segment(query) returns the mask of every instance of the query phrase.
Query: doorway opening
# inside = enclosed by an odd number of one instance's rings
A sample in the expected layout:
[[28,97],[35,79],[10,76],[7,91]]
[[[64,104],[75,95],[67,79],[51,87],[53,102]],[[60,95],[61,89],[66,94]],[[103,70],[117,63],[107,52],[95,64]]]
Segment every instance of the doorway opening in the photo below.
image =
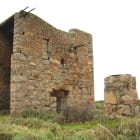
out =
[[62,90],[64,89],[59,90],[53,89],[52,94],[51,92],[51,97],[56,97],[56,112],[58,113],[62,112],[65,108],[67,104],[67,99],[69,92],[68,90]]
[[10,83],[11,67],[11,56],[13,52],[13,39],[14,23],[14,15],[4,22],[5,23],[0,24],[0,111],[5,112],[5,111],[9,113],[10,111]]

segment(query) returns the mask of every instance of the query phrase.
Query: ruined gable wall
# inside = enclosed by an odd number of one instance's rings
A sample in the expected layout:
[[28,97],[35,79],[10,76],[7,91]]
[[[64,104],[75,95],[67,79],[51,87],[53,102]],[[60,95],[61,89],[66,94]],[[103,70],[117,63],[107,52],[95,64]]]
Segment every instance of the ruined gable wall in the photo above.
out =
[[11,56],[10,52],[10,49],[11,45],[8,39],[3,33],[0,29],[0,110],[6,110],[4,109],[8,110],[7,109],[9,110],[10,100],[10,54]]
[[22,111],[21,108],[24,110],[28,107],[42,108],[42,109],[49,106],[50,99],[50,93],[53,88],[58,88],[63,86],[63,77],[61,72],[62,66],[60,62],[61,56],[63,57],[64,53],[62,49],[69,45],[68,42],[69,35],[67,33],[56,30],[52,27],[37,17],[32,15],[28,15],[24,18],[21,14],[16,14],[15,19],[14,42],[13,54],[12,58],[12,71],[15,71],[13,76],[12,74],[11,77],[11,112],[17,112]]
[[[81,40],[78,39],[79,34],[83,40],[91,41],[91,35],[89,38],[89,34],[86,34],[79,31],[73,31],[73,33],[68,33],[58,30],[54,28],[50,25],[35,16],[30,14],[24,17],[19,13],[15,15],[14,32],[14,39],[12,60],[11,91],[11,113],[21,112],[29,107],[33,107],[39,109],[56,109],[56,103],[54,99],[50,95],[53,91],[53,89],[58,90],[68,90],[69,92],[67,104],[70,104],[75,98],[77,102],[82,96],[86,97],[89,93],[90,100],[92,96],[92,103],[93,99],[92,90],[93,86],[89,86],[93,83],[89,80],[93,80],[91,76],[92,66],[91,57],[86,56],[85,60],[81,61],[82,59],[77,54],[71,53],[71,46],[81,44]],[[91,50],[91,44],[87,46],[88,42],[84,47],[86,52]],[[82,88],[79,88],[81,84],[86,85]],[[80,68],[79,61],[83,63]],[[80,52],[78,49],[78,53],[82,52],[82,48]],[[80,70],[81,74],[77,74]],[[74,76],[78,76],[76,80]],[[86,74],[81,75],[86,71]],[[85,48],[89,46],[89,49]],[[87,79],[87,82],[83,81]],[[74,55],[75,59],[72,58]],[[73,82],[78,82],[77,84]]]

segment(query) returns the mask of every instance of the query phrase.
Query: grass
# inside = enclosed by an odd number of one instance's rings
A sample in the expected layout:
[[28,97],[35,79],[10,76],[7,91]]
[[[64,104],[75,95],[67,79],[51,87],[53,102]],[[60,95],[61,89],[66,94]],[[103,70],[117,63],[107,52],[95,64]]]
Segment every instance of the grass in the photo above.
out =
[[133,117],[123,117],[119,116],[115,118],[111,118],[103,116],[103,102],[97,102],[96,105],[96,110],[95,115],[93,120],[82,123],[62,123],[61,116],[52,113],[48,114],[41,114],[30,111],[29,111],[21,116],[16,116],[4,115],[0,114],[0,140],[126,140],[124,139],[131,140],[140,140],[140,115]]

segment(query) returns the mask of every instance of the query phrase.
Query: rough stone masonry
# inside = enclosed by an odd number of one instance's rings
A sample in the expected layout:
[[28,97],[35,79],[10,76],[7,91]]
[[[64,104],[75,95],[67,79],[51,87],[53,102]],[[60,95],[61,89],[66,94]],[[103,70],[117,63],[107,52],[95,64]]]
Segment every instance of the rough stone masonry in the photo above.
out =
[[80,102],[86,102],[93,107],[94,100],[93,71],[93,61],[92,42],[92,38],[91,34],[81,31],[77,29],[72,29],[68,32],[61,31],[55,28],[38,17],[32,14],[21,11],[12,16],[4,22],[0,24],[0,110],[8,110],[12,113],[20,113],[28,108],[32,108],[44,110],[55,110],[60,113],[67,105],[71,106]]
[[136,81],[135,77],[134,77],[129,74],[125,74],[127,75],[112,75],[108,77],[105,78],[105,85],[104,102],[105,102],[104,109],[106,115],[124,115],[133,116],[139,112],[138,101],[138,97],[136,87]]

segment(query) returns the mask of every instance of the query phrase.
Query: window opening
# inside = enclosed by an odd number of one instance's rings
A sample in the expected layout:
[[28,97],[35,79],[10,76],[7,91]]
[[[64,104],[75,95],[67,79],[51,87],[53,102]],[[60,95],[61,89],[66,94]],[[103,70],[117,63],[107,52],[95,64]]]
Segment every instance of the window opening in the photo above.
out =
[[64,65],[64,58],[61,58],[61,64]]

